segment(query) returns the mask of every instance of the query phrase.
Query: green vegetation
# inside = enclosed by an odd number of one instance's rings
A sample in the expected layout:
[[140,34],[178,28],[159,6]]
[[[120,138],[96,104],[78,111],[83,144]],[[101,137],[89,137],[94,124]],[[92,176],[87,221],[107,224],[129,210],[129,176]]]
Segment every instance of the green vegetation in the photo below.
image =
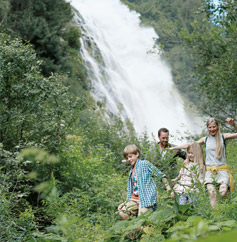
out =
[[2,27],[5,27],[9,33],[14,32],[14,33],[22,36],[24,40],[30,41],[37,53],[44,61],[43,72],[48,75],[52,72],[62,70],[65,54],[66,56],[66,44],[63,37],[65,25],[72,20],[72,11],[69,3],[67,3],[63,0],[53,1],[44,0],[40,1],[34,0],[32,1],[10,0],[3,3],[7,6],[9,6],[2,14]]
[[[106,118],[106,110],[98,106],[90,96],[88,88],[90,84],[86,77],[83,61],[79,54],[80,46],[78,39],[81,33],[72,20],[72,11],[69,4],[62,0],[58,1],[45,0],[30,1],[0,0],[0,26],[5,31],[0,33],[0,214],[0,241],[74,241],[205,241],[216,241],[220,240],[233,241],[236,235],[237,203],[236,190],[231,201],[228,199],[221,201],[216,209],[211,209],[206,191],[201,187],[197,202],[192,205],[179,206],[176,200],[170,200],[163,186],[159,186],[159,210],[122,222],[117,213],[117,205],[126,198],[128,164],[121,162],[123,148],[128,144],[136,143],[141,152],[141,158],[154,157],[151,152],[156,144],[148,139],[146,134],[137,138],[131,122],[125,122],[119,117],[114,116],[109,122]],[[214,26],[206,17],[205,21],[191,16],[191,10],[205,6],[196,1],[192,4],[188,1],[128,1],[132,7],[142,5],[147,12],[146,19],[150,18],[154,26],[165,26],[160,34],[161,43],[164,47],[164,56],[170,56],[175,50],[184,50],[185,60],[182,65],[193,56],[198,56],[197,66],[198,86],[208,99],[202,97],[202,106],[206,108],[206,113],[211,114],[223,119],[227,114],[236,117],[236,83],[235,79],[236,53],[235,39],[236,33],[236,2],[228,1],[217,9],[220,13],[224,11],[221,19],[208,12],[209,16],[205,12],[208,7],[203,8],[203,16],[211,17]],[[227,146],[227,158],[233,172],[233,177],[237,177],[236,159],[237,155],[237,142],[232,140]],[[193,54],[186,56],[187,47]],[[176,41],[181,42],[183,47],[175,45]],[[178,16],[178,21],[171,17]],[[183,15],[185,8],[187,15]],[[181,16],[187,16],[186,20]]]
[[182,31],[181,35],[186,42],[198,57],[198,61],[195,67],[195,73],[198,79],[195,88],[200,98],[200,103],[203,113],[204,113],[210,116],[215,116],[223,121],[225,116],[231,116],[236,117],[237,113],[237,100],[236,96],[237,92],[236,71],[237,60],[236,51],[236,42],[237,30],[236,19],[237,13],[236,9],[237,5],[236,1],[222,1],[223,3],[218,8],[214,8],[209,2],[209,8],[216,14],[211,17],[213,24],[211,27],[206,18],[199,22],[195,21],[193,24],[193,31],[189,35],[186,30]]
[[[22,147],[27,143],[47,144],[49,150],[56,150],[65,131],[73,121],[75,112],[78,112],[81,106],[79,102],[76,98],[72,99],[68,94],[67,89],[62,82],[63,77],[56,75],[52,75],[46,78],[40,74],[39,67],[40,69],[39,61],[36,57],[35,53],[29,45],[23,45],[20,39],[16,38],[12,40],[7,34],[1,34],[0,43],[0,60],[1,78],[0,95],[1,101],[0,105],[1,111],[0,124],[1,122],[0,133],[0,142],[4,143],[4,148],[11,149],[20,143]],[[59,125],[65,125],[64,129]]]

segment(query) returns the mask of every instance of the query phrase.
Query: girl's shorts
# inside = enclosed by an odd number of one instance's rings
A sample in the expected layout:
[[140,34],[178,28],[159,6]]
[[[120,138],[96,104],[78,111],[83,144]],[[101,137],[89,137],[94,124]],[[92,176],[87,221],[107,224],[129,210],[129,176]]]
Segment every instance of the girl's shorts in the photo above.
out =
[[217,174],[213,174],[211,170],[207,171],[206,170],[205,177],[205,184],[217,182],[215,183],[220,184],[228,184],[229,186],[229,175],[227,171],[217,171]]

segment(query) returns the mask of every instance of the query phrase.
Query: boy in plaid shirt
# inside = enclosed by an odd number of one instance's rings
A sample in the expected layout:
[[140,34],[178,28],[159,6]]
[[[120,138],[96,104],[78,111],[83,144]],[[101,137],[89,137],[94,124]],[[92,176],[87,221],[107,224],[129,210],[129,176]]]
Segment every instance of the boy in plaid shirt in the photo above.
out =
[[[169,185],[165,174],[160,171],[150,162],[146,160],[139,160],[139,151],[136,145],[129,145],[124,148],[123,154],[129,164],[132,166],[129,172],[128,187],[128,193],[127,200],[118,206],[119,214],[122,219],[126,219],[133,215],[138,213],[138,217],[142,213],[146,212],[152,207],[154,211],[157,207],[157,196],[156,185],[152,178],[152,177],[156,177],[160,178],[165,185],[167,191],[170,191],[171,189]],[[175,194],[171,193],[171,198]]]

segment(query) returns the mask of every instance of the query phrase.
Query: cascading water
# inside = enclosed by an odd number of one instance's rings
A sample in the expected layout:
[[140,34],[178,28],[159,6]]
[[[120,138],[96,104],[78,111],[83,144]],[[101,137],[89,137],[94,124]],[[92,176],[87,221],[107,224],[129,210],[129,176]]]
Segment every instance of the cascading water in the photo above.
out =
[[78,20],[81,26],[85,31],[82,40],[82,54],[86,64],[92,85],[92,94],[98,100],[105,100],[109,111],[116,114],[123,108],[122,114],[125,118],[129,118],[133,123],[136,131],[140,134],[146,130],[149,136],[153,133],[157,137],[157,130],[162,127],[168,128],[172,134],[181,133],[187,131],[193,134],[201,130],[200,124],[201,122],[197,116],[189,114],[185,109],[183,100],[175,88],[172,81],[171,71],[161,59],[158,54],[147,54],[153,48],[154,42],[158,37],[153,28],[141,27],[139,16],[136,12],[130,10],[118,0],[71,0],[72,6],[79,11]]

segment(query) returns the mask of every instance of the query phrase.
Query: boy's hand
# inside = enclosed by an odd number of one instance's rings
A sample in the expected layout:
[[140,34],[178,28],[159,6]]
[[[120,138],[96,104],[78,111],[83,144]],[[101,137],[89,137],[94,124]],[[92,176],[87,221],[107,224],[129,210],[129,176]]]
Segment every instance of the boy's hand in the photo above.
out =
[[[168,185],[168,181],[166,177],[165,177],[161,179],[163,180],[162,181],[165,185],[167,192],[171,191],[172,190],[169,184]],[[174,194],[173,190],[170,194],[170,197],[173,198],[174,198]]]
[[168,193],[171,189],[169,185],[166,185],[166,189]]
[[174,198],[175,196],[174,192],[172,191],[170,195],[171,198]]
[[170,198],[174,198],[175,197],[174,193],[171,189],[170,186],[167,186],[166,188],[167,192],[171,191],[170,196]]
[[118,210],[121,210],[124,206],[126,204],[123,203],[118,206]]

